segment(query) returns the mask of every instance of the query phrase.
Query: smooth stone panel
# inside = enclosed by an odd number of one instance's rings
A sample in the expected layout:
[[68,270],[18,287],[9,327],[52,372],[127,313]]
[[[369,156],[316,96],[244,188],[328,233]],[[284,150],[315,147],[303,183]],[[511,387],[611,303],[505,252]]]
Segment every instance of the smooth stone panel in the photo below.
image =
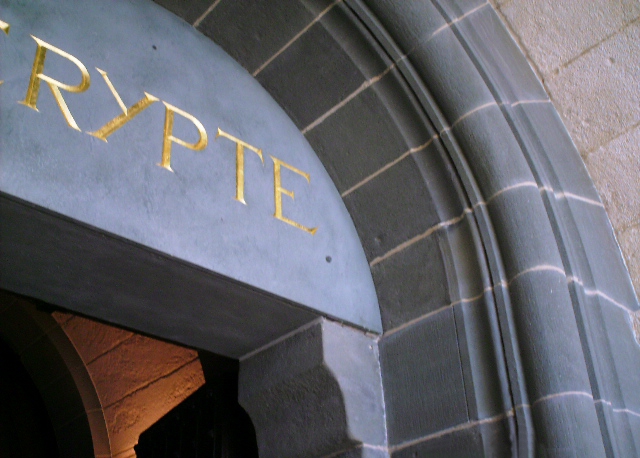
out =
[[426,183],[421,185],[421,174],[412,159],[408,157],[366,183],[344,198],[345,204],[353,216],[355,224],[369,260],[382,255],[401,244],[422,233],[440,222]]
[[432,438],[427,438],[423,441],[402,448],[392,453],[392,458],[414,458],[418,457],[439,458],[473,458],[480,457],[503,458],[512,458],[518,455],[512,444],[513,439],[510,434],[509,419],[499,419],[492,422],[478,425],[470,424],[461,424],[458,430],[452,431],[444,431]]
[[187,23],[192,24],[205,13],[212,4],[212,0],[192,0],[188,1],[180,0],[154,0],[154,2],[167,9],[176,15],[184,19]]
[[532,407],[534,422],[534,426],[539,421],[545,421],[548,417],[562,425],[562,429],[555,431],[551,435],[546,428],[536,428],[536,455],[561,458],[566,457],[588,457],[598,458],[606,456],[600,429],[596,420],[595,407],[592,399],[588,396],[571,393],[567,393],[539,402]]
[[[35,1],[25,4],[2,0],[3,20],[11,24],[11,34],[3,36],[2,77],[6,81],[0,88],[0,169],[10,171],[0,177],[1,192],[227,278],[323,314],[375,332],[382,331],[375,291],[366,258],[350,217],[328,173],[300,131],[257,81],[204,35],[153,2],[138,0],[123,2],[66,0],[57,2]],[[37,45],[29,33],[77,57],[87,68],[93,82],[86,92],[62,95],[82,132],[70,128],[43,81],[36,110],[15,102],[25,98]],[[209,135],[208,147],[196,152],[172,140],[171,171],[157,166],[162,157],[166,111],[165,102],[197,118]],[[96,67],[105,71],[127,106],[140,99],[145,91],[162,100],[149,106],[105,141],[86,134],[98,130],[122,111]],[[263,163],[254,151],[245,150],[245,205],[236,199],[236,142],[215,136],[218,128],[263,151]],[[74,63],[48,50],[43,73],[63,82],[76,84],[81,72]],[[281,168],[282,188],[295,193],[295,199],[283,192],[282,216],[309,228],[318,227],[315,236],[275,217],[274,156],[295,168]],[[172,136],[192,144],[200,137],[194,122],[176,111]],[[181,328],[183,338],[199,325],[198,314],[208,314],[199,304],[192,304],[189,313],[196,321]],[[158,306],[154,314],[168,321],[173,312]],[[48,283],[46,271],[31,282],[40,286]],[[79,302],[73,302],[74,312],[91,313]],[[115,295],[113,277],[107,294]],[[118,274],[102,271],[104,277]],[[118,305],[111,314],[118,315]]]
[[446,243],[440,240],[440,234],[436,233],[413,244],[373,266],[372,270],[380,300],[384,330],[390,330],[451,303],[447,276],[447,258],[443,255],[441,244]]
[[198,28],[202,33],[209,37],[248,70],[252,73],[270,59],[292,39],[314,20],[319,12],[331,4],[331,0],[315,0],[315,9],[310,9],[307,3],[296,0],[265,0],[261,1],[247,0],[221,1],[201,23]]
[[421,321],[382,339],[379,344],[383,377],[389,441],[390,446],[413,440],[469,421],[464,382],[458,350],[458,341],[453,312],[449,309]]
[[317,22],[306,32],[279,55],[255,78],[285,110],[299,129],[303,129],[341,102],[364,82],[365,78],[346,53],[321,24]]

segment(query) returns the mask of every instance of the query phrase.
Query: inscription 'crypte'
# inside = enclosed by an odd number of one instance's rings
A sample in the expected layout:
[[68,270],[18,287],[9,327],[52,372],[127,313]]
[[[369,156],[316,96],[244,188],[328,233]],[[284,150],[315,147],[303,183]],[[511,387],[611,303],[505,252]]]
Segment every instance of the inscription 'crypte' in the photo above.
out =
[[[0,30],[4,32],[7,36],[9,34],[10,26],[11,25],[7,23],[0,20]],[[5,82],[2,80],[0,80],[0,85],[1,85]]]
[[262,153],[262,150],[255,147],[225,132],[218,128],[216,139],[219,137],[224,137],[236,143],[236,200],[246,205],[246,202],[244,196],[245,183],[244,170],[244,149],[247,148],[257,154],[261,160],[264,166],[264,161]]
[[[68,126],[75,130],[80,130],[62,95],[61,90],[73,93],[82,93],[89,89],[91,82],[90,74],[82,62],[70,54],[32,35],[37,47],[25,99],[17,102],[39,112],[37,106],[41,81],[47,83]],[[208,137],[205,127],[196,117],[177,107],[162,100],[165,110],[162,153],[161,162],[156,165],[172,172],[171,163],[172,147],[174,143],[195,151],[202,151],[208,146]],[[138,115],[160,99],[144,91],[144,97],[129,107],[124,102],[109,77],[106,71],[96,68],[108,87],[122,113],[109,121],[96,131],[86,132],[90,135],[104,141]],[[294,192],[282,186],[282,167],[301,176],[310,184],[310,175],[303,171],[271,155],[274,165],[274,199],[275,209],[273,217],[294,227],[313,235],[317,232],[318,227],[310,228],[284,216],[283,211],[282,194],[294,200],[295,196]],[[218,128],[216,138],[223,137],[236,144],[236,200],[247,206],[245,198],[245,149],[252,151],[258,156],[264,167],[264,160],[262,150]],[[64,83],[44,74],[44,69],[48,50],[74,64],[80,70],[81,82],[76,85]],[[173,135],[174,119],[176,114],[190,121],[195,127],[198,133],[198,141],[191,143]],[[0,20],[0,29],[8,36],[10,25]]]
[[[73,93],[80,93],[86,91],[90,85],[90,76],[85,66],[75,57],[33,36],[30,36],[37,42],[37,48],[32,70],[30,81],[25,99],[19,103],[38,111],[37,104],[40,86],[40,81],[45,81],[48,85],[68,125],[73,129],[81,131],[70,112],[67,105],[62,96],[60,89]],[[81,83],[77,85],[69,85],[56,80],[44,74],[43,73],[46,58],[48,50],[53,52],[75,64],[81,72],[82,78]]]
[[152,104],[160,100],[158,98],[144,91],[145,97],[137,102],[129,108],[127,108],[109,78],[106,71],[96,68],[103,78],[123,112],[123,114],[115,117],[97,131],[89,132],[89,134],[106,142],[108,137],[127,123]]

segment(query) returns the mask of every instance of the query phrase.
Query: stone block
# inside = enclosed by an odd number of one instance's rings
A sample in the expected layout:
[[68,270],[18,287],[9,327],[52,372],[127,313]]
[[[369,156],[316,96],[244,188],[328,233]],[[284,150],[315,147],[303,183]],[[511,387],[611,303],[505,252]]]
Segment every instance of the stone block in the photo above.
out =
[[386,439],[377,342],[362,333],[329,321],[321,320],[264,350],[240,361],[239,388],[239,401],[249,414],[255,427],[260,456],[282,458],[316,456],[340,456],[365,444],[384,447]]
[[574,275],[585,277],[580,279],[588,289],[595,289],[627,307],[631,308],[637,306],[637,301],[626,269],[622,260],[622,255],[614,237],[613,231],[602,208],[572,199],[567,202],[575,225],[575,231],[579,235],[581,243],[584,248],[583,255],[589,267],[574,271]]
[[472,52],[479,57],[478,62],[488,79],[487,83],[497,92],[500,101],[510,103],[526,100],[547,100],[548,96],[543,86],[536,76],[522,52],[518,47],[494,10],[488,6],[479,9],[462,20],[456,23],[455,27],[472,48]]
[[[640,220],[640,180],[638,176],[640,172],[640,152],[637,147],[640,143],[640,126],[624,134],[587,155],[585,162],[598,190],[613,225],[619,233],[632,226],[637,225]],[[638,96],[638,120],[640,120],[640,90]],[[638,56],[640,60],[640,51]]]
[[498,106],[490,106],[469,115],[456,124],[451,132],[467,156],[466,159],[485,200],[489,199],[496,193],[508,187],[527,182],[533,182],[534,178],[530,168],[522,154],[520,147],[512,129]]
[[[314,20],[315,16],[314,12],[308,10],[303,3],[297,0],[275,0],[258,2],[251,0],[235,0],[231,2],[224,1],[219,3],[213,11],[203,20],[198,29],[220,46],[250,72],[254,72]],[[327,6],[331,1],[323,0],[319,2]]]
[[375,0],[367,2],[367,5],[386,29],[392,32],[395,40],[403,52],[409,52],[421,42],[429,38],[436,31],[446,25],[446,21],[432,2],[413,1],[400,3],[394,0]]
[[153,0],[158,4],[180,17],[190,24],[193,24],[212,4],[212,0],[194,0],[186,2],[181,0]]
[[536,271],[520,276],[510,284],[509,289],[517,337],[521,343],[520,350],[526,387],[530,404],[543,397],[565,392],[591,392],[583,350],[565,277],[557,272],[551,271]]
[[365,77],[352,61],[349,56],[333,38],[321,23],[317,23],[274,60],[257,76],[257,80],[284,109],[298,127],[302,130],[343,100],[354,91],[365,81]]
[[640,225],[636,225],[625,230],[619,234],[618,240],[628,268],[636,293],[640,290]]
[[517,275],[529,269],[544,266],[562,271],[563,267],[549,219],[538,189],[534,187],[527,186],[509,190],[501,194],[491,201],[488,206],[489,213],[503,259],[506,280],[511,280]]
[[[443,113],[446,120],[449,125],[453,124],[464,115],[481,106],[496,101],[480,76],[474,62],[452,29],[447,27],[428,40],[419,44],[409,57],[416,70],[428,85],[428,89]],[[443,53],[441,49],[447,49],[447,54]]]
[[[423,180],[420,171],[409,156],[343,198],[345,203],[351,214],[369,260],[382,255],[440,222],[427,185]],[[425,154],[434,154],[433,150]]]
[[540,166],[541,179],[545,186],[550,186],[555,193],[565,192],[598,202],[600,198],[592,181],[583,160],[578,152],[555,107],[549,102],[520,104],[510,109],[515,122],[519,124],[521,137],[526,151],[533,162]]
[[501,11],[517,34],[533,60],[545,75],[569,61],[607,37],[640,15],[640,6],[636,0],[576,0],[560,2],[554,2],[547,0],[514,0],[500,6]]
[[442,252],[441,244],[446,242],[442,241],[440,233],[435,233],[430,236],[415,243],[372,267],[372,272],[378,296],[384,329],[389,330],[397,327],[409,321],[447,305],[451,302],[448,289],[449,285],[444,280],[447,275],[447,261]]
[[383,337],[380,342],[380,350],[386,409],[389,444],[393,446],[408,441],[412,441],[444,429],[453,427],[468,421],[468,410],[459,354],[456,327],[453,311],[449,309],[410,326],[387,337]]
[[89,364],[97,358],[106,353],[125,340],[133,336],[132,332],[128,331],[78,316],[73,316],[70,320],[61,325],[62,328],[72,342],[73,342],[85,364]]
[[[640,79],[640,67],[636,64],[640,59],[640,22],[635,22],[594,48],[581,55],[560,70],[558,74],[546,77],[545,83],[577,146],[583,155],[605,144],[635,126],[640,120],[640,87],[637,83]],[[582,30],[591,32],[591,26]],[[573,34],[577,31],[567,28]],[[611,5],[618,2],[605,2]],[[567,2],[561,5],[571,4]]]
[[130,339],[126,340],[119,346],[98,358],[88,366],[92,379],[97,387],[104,388],[99,391],[103,406],[111,405],[142,388],[177,371],[197,358],[197,353],[193,350],[188,349],[139,335],[135,335]]
[[459,429],[451,431],[444,431],[440,434],[434,434],[432,438],[427,438],[423,441],[398,449],[391,454],[392,458],[413,458],[417,457],[440,458],[473,458],[477,457],[510,458],[518,455],[513,447],[509,424],[507,418],[483,424],[472,424],[460,425]]
[[[329,173],[339,192],[343,192],[396,159],[414,145],[407,145],[406,141],[396,127],[392,117],[380,96],[370,87],[359,94],[313,129],[306,133],[307,139]],[[388,73],[384,78],[391,77]]]
[[[585,457],[602,458],[606,456],[605,451],[593,401],[589,396],[571,393],[566,393],[537,403],[532,408],[533,417],[536,428],[536,456],[547,457]],[[541,426],[541,422],[558,424],[563,426],[554,431]]]

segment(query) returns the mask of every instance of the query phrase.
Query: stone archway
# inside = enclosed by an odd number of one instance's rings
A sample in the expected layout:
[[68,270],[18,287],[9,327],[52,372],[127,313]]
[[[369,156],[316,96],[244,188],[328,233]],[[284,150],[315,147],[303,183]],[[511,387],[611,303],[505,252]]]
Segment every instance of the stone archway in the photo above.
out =
[[[636,376],[640,360],[629,319],[639,308],[603,207],[570,140],[546,94],[488,3],[450,0],[400,4],[375,0],[272,2],[261,4],[224,1],[186,6],[181,2],[159,1],[202,31],[245,67],[283,107],[321,159],[349,209],[369,262],[379,299],[384,333],[376,338],[323,321],[311,323],[242,358],[241,399],[256,399],[254,418],[261,418],[263,453],[278,456],[407,456],[411,454],[560,456],[569,451],[596,456],[630,454],[638,450]],[[270,441],[274,429],[261,409],[268,407],[295,423],[297,438],[334,417],[336,410],[322,404],[325,389],[341,408],[338,430],[318,428],[316,437],[290,449]],[[384,405],[385,415],[364,417],[360,411],[343,407],[362,402],[359,385],[371,387],[367,398],[375,408]],[[369,378],[349,372],[349,359],[367,361]],[[290,416],[274,407],[273,399],[288,399],[292,404],[283,403]]]

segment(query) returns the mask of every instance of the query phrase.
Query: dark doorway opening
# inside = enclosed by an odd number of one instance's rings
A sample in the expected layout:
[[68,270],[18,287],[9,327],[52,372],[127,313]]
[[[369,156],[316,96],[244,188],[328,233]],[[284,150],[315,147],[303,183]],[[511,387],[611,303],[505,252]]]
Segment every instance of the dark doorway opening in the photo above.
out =
[[239,365],[238,361],[205,352],[198,352],[206,383],[142,434],[135,449],[138,458],[258,458],[255,430],[248,415],[238,403],[238,375]]
[[21,362],[20,358],[7,344],[0,340],[0,458],[55,458],[59,457],[54,430],[45,406],[39,392]]

